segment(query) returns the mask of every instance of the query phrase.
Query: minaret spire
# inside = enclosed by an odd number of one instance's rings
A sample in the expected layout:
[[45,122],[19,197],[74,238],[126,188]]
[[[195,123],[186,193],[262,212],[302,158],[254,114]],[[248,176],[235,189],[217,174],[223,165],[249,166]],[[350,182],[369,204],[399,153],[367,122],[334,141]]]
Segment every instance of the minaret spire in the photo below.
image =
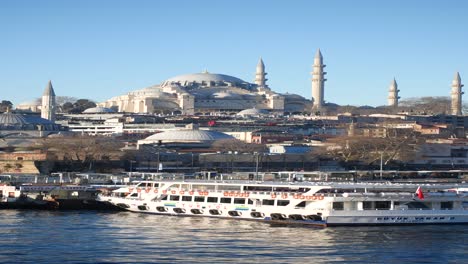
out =
[[451,114],[454,115],[462,115],[462,95],[465,93],[462,90],[463,84],[461,84],[461,80],[460,76],[458,72],[456,72],[451,86],[452,87],[451,94]]
[[261,56],[257,65],[256,70],[255,84],[259,87],[265,88],[267,87],[266,82],[269,79],[266,79],[267,72],[266,74],[265,69],[265,67],[262,59]]
[[42,96],[41,117],[45,119],[47,119],[51,121],[55,121],[55,113],[56,109],[55,94],[51,81],[49,80],[48,84],[46,87]]
[[322,108],[324,104],[324,83],[326,80],[324,77],[326,73],[323,69],[327,66],[323,64],[323,58],[320,49],[318,49],[314,58],[313,71],[311,72],[312,76],[312,89],[313,105],[313,109],[318,110]]
[[394,78],[390,85],[389,89],[388,102],[388,106],[394,107],[398,107],[398,99],[400,98],[398,95],[399,92],[397,83],[395,79],[396,78]]

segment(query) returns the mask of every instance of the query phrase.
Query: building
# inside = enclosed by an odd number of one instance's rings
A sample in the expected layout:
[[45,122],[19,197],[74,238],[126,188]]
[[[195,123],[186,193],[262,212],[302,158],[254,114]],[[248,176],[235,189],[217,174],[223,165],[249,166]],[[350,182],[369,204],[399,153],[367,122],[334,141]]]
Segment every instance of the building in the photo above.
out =
[[313,108],[315,110],[321,110],[325,103],[324,98],[324,84],[326,80],[324,77],[326,73],[323,68],[327,66],[323,64],[323,58],[319,48],[316,54],[314,60],[312,75],[312,86]]
[[398,94],[400,90],[398,90],[398,86],[396,81],[395,78],[394,78],[389,88],[388,102],[388,106],[393,107],[398,107],[398,99],[400,98]]
[[463,84],[461,84],[461,80],[460,76],[458,72],[456,72],[455,75],[453,82],[452,80],[451,100],[451,114],[459,116],[462,115],[462,97],[463,93],[462,90]]
[[230,75],[210,73],[206,71],[199,73],[181,75],[165,80],[161,84],[130,92],[124,95],[114,97],[98,105],[100,106],[113,109],[119,112],[144,113],[181,114],[190,115],[211,114],[215,113],[234,114],[246,109],[253,108],[265,110],[271,113],[298,112],[307,111],[310,107],[311,101],[294,94],[280,94],[271,90],[266,83],[266,77],[265,66],[261,58],[256,69],[255,83],[250,83]]

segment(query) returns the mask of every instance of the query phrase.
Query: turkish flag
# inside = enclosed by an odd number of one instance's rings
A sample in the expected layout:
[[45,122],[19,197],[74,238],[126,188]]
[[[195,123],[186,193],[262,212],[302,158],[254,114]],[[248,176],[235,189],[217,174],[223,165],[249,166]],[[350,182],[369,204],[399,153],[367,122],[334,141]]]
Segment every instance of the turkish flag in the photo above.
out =
[[419,186],[416,191],[416,195],[417,195],[419,199],[423,200],[424,199],[424,195],[420,186]]

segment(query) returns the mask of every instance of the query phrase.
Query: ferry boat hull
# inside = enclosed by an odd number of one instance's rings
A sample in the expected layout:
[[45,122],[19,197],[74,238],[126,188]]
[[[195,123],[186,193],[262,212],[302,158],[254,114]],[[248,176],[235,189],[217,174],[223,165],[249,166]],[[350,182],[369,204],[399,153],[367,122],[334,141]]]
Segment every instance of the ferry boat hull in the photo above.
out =
[[277,224],[321,226],[380,225],[458,224],[468,224],[467,192],[457,193],[446,191],[447,186],[425,186],[433,192],[427,194],[424,200],[407,191],[417,188],[411,185],[352,184],[308,183],[293,184],[289,183],[264,183],[242,182],[231,183],[223,182],[178,182],[144,182],[134,187],[121,191],[120,197],[112,196],[100,196],[99,200],[108,202],[118,207],[132,212],[161,215],[222,218],[260,221]]

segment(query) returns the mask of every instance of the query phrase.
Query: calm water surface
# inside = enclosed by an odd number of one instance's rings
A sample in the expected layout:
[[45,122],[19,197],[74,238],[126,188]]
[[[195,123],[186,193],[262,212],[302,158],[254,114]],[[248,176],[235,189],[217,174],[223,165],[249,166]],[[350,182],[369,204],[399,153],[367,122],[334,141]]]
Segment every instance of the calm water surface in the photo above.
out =
[[58,212],[2,210],[0,218],[1,237],[0,242],[0,263],[180,263],[331,263],[335,262],[354,263],[468,263],[468,225],[443,226],[365,227],[316,228],[273,226],[265,223],[192,217],[175,217],[138,214],[126,212],[108,213],[81,211]]

